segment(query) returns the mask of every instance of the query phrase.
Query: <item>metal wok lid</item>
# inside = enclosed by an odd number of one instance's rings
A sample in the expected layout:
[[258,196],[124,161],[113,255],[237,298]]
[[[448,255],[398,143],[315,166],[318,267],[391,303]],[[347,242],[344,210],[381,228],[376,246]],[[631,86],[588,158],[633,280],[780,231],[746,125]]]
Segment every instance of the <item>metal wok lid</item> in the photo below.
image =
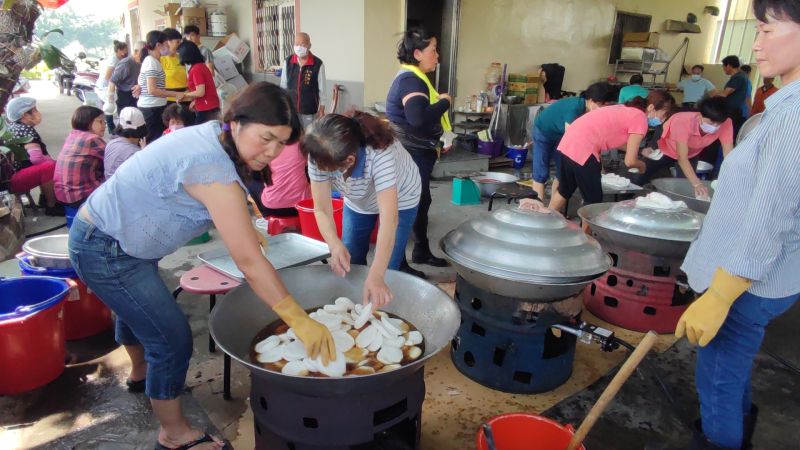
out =
[[590,218],[590,222],[604,228],[631,235],[670,241],[691,242],[699,231],[703,221],[704,215],[692,210],[687,207],[675,210],[666,210],[636,207],[636,200],[628,200],[614,204]]
[[[657,191],[662,193],[671,199],[685,202],[688,207],[693,210],[704,214],[707,213],[712,200],[703,200],[696,197],[694,193],[694,189],[686,178],[661,178],[651,181]],[[711,186],[711,182],[707,181],[701,181],[709,190],[710,196],[713,200],[714,190]]]
[[582,232],[579,227],[556,213],[548,213],[512,208],[506,208],[484,214],[478,218],[467,221],[448,233],[441,241],[441,248],[451,260],[461,267],[504,280],[533,284],[540,283],[562,283],[575,282],[593,278],[607,271],[610,267],[610,261],[596,240]]
[[24,243],[22,248],[24,252],[36,257],[45,258],[69,258],[68,245],[68,234],[60,234],[40,237],[32,239]]

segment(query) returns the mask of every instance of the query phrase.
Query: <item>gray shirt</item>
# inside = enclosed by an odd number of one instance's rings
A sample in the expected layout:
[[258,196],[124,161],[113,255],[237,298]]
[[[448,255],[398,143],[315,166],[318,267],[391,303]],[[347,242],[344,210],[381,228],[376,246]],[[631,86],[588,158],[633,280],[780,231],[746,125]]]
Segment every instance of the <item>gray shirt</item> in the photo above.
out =
[[781,298],[800,293],[800,177],[797,172],[800,165],[800,107],[800,81],[795,81],[779,90],[765,101],[766,109],[759,124],[724,160],[711,206],[698,235],[692,244],[681,268],[687,274],[689,283],[694,291],[702,292],[708,288],[715,270],[720,267],[730,274],[753,280],[749,293],[768,298]]
[[396,140],[384,150],[376,150],[368,146],[358,154],[356,163],[349,178],[345,180],[340,172],[329,172],[320,170],[313,161],[309,159],[309,177],[312,182],[323,182],[330,181],[334,189],[338,190],[345,198],[345,204],[356,212],[363,214],[378,214],[377,193],[393,187],[397,189],[398,210],[410,209],[418,205],[421,193],[421,186],[419,170],[410,155],[399,142]]
[[114,68],[110,81],[116,85],[118,90],[130,92],[137,83],[137,79],[141,68],[141,64],[137,62],[134,58],[129,56],[119,61]]

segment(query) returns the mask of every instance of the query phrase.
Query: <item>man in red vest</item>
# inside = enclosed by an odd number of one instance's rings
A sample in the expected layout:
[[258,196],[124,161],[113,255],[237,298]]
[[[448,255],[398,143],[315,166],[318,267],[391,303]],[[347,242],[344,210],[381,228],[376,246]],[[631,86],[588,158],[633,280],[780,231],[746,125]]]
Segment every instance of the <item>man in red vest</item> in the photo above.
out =
[[294,45],[294,54],[288,57],[284,63],[281,75],[280,87],[288,90],[296,106],[304,126],[308,126],[315,118],[323,115],[327,103],[325,71],[322,60],[311,52],[311,40],[307,33],[300,32],[296,35]]

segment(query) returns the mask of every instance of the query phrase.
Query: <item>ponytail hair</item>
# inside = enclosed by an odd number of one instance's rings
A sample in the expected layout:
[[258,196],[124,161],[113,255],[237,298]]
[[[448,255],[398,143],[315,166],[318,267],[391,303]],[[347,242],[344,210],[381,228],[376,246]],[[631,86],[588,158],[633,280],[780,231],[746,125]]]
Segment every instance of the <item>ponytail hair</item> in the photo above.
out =
[[220,142],[235,166],[238,174],[243,181],[248,181],[254,178],[259,178],[268,186],[272,184],[271,173],[269,165],[255,175],[242,159],[234,141],[230,128],[231,122],[237,122],[240,127],[250,124],[260,124],[270,126],[288,126],[292,130],[287,144],[296,143],[304,130],[296,111],[294,104],[286,91],[273,83],[265,82],[257,82],[249,85],[232,99],[223,116],[223,131],[220,136]]
[[308,133],[302,138],[300,146],[301,151],[323,170],[334,170],[343,165],[348,156],[357,154],[360,149],[367,146],[379,151],[388,148],[394,141],[394,136],[388,125],[376,117],[364,112],[352,110],[343,115],[337,114],[329,114],[314,122]]
[[409,29],[403,33],[403,37],[398,44],[397,58],[401,64],[419,65],[419,61],[414,56],[414,51],[418,50],[422,51],[430,45],[431,40],[435,38],[434,34],[420,26]]
[[153,55],[152,53],[155,49],[158,44],[166,42],[166,37],[162,31],[157,30],[153,30],[148,32],[145,39],[145,45],[142,51],[142,58],[141,56],[142,62],[145,57],[149,55],[154,57],[158,59],[160,55]]
[[647,99],[638,96],[626,102],[625,101],[625,106],[637,108],[644,112],[646,112],[648,106],[652,104],[656,111],[666,110],[664,121],[677,111],[676,102],[673,96],[665,90],[651,90],[648,94]]

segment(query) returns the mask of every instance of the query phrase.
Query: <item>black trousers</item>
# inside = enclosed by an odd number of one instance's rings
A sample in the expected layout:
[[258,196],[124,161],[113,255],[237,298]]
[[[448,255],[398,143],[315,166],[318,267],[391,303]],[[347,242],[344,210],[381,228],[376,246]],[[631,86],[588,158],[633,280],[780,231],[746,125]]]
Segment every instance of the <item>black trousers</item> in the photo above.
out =
[[117,101],[116,99],[117,111],[118,113],[126,107],[137,107],[137,100],[133,96],[131,91],[117,90]]
[[150,144],[163,135],[165,128],[162,118],[162,116],[165,106],[158,107],[141,107],[139,108],[144,117],[147,129],[146,143]]
[[430,182],[431,176],[437,157],[435,149],[423,150],[425,151],[413,150],[409,151],[409,153],[417,166],[418,166],[421,180],[421,195],[416,218],[412,230],[412,236],[415,247],[418,246],[428,245],[427,231],[429,222],[428,215],[432,200],[430,189]]
[[559,179],[558,193],[566,199],[569,200],[576,190],[580,190],[585,205],[598,203],[602,203],[603,199],[603,194],[601,178],[601,164],[594,156],[590,156],[582,166],[563,154],[562,156],[561,171],[561,175]]

